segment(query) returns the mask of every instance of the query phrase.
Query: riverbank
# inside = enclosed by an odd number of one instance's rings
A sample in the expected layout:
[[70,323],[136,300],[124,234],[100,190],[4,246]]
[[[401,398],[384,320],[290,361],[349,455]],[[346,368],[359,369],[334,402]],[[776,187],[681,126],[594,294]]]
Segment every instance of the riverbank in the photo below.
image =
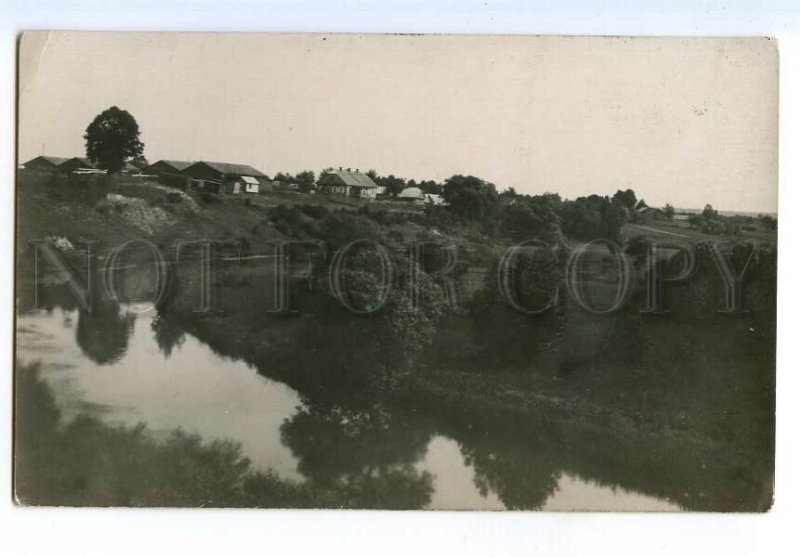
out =
[[[161,309],[163,318],[207,344],[218,354],[248,362],[262,374],[290,385],[312,403],[357,407],[372,401],[435,417],[457,439],[470,439],[470,446],[484,447],[487,468],[493,451],[486,439],[513,434],[515,444],[566,444],[575,472],[673,498],[678,485],[684,507],[701,510],[766,510],[771,503],[774,426],[774,284],[768,272],[775,262],[774,255],[756,260],[756,286],[747,300],[757,308],[752,314],[730,319],[718,314],[721,283],[707,256],[695,280],[672,291],[673,318],[640,315],[642,289],[624,311],[608,316],[592,316],[572,302],[564,304],[556,318],[539,320],[518,315],[495,297],[490,305],[451,317],[434,316],[421,324],[398,310],[393,315],[357,316],[333,302],[325,281],[296,278],[291,284],[297,315],[270,315],[275,271],[274,260],[231,260],[222,268],[215,286],[219,312],[197,313],[203,283],[197,258],[174,265],[176,287]],[[49,237],[65,240],[63,254],[77,268],[84,268],[79,247],[84,241],[100,241],[106,247],[135,238],[147,238],[170,255],[177,239],[228,239],[256,253],[274,239],[331,238],[331,226],[352,227],[351,235],[365,230],[395,242],[441,235],[440,229],[381,215],[343,217],[313,210],[281,211],[277,216],[244,198],[189,202],[155,187],[118,184],[113,191],[55,191],[47,185],[19,192],[18,265],[18,302],[32,292],[32,256],[28,240]],[[493,249],[453,227],[446,237],[485,256]],[[108,192],[137,202],[103,203]],[[519,460],[533,458],[527,449],[520,449]],[[344,232],[336,238],[340,244],[349,238]]]
[[341,404],[359,407],[372,401],[433,418],[445,434],[463,442],[465,447],[486,447],[484,456],[491,463],[492,443],[508,438],[519,447],[519,460],[534,458],[537,450],[556,451],[569,461],[574,473],[679,502],[683,507],[696,510],[764,511],[772,504],[772,424],[769,385],[761,399],[753,381],[745,382],[747,365],[729,369],[729,380],[711,381],[706,377],[684,382],[684,389],[676,389],[675,382],[653,378],[626,376],[609,367],[596,369],[594,379],[579,374],[564,379],[533,372],[476,371],[421,367],[396,389],[374,388],[351,377],[336,377],[334,369],[325,366],[336,358],[319,345],[312,368],[305,367],[306,357],[292,356],[302,350],[289,338],[296,338],[306,325],[300,316],[289,323],[283,342],[233,324],[234,318],[177,319],[192,334],[227,357],[248,361],[268,377],[285,382],[306,395],[310,403]]

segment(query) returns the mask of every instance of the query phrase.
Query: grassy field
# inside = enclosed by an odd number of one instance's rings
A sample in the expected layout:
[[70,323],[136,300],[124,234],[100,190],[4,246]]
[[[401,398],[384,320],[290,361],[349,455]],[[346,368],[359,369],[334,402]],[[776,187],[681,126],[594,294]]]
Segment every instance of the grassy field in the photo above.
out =
[[647,224],[626,224],[623,230],[623,236],[627,239],[637,236],[649,236],[662,241],[673,241],[678,240],[693,243],[703,241],[733,240],[755,242],[761,244],[775,244],[777,240],[777,231],[767,230],[758,225],[754,226],[755,230],[742,230],[735,236],[723,236],[707,233],[695,228],[691,228],[687,221],[655,221]]

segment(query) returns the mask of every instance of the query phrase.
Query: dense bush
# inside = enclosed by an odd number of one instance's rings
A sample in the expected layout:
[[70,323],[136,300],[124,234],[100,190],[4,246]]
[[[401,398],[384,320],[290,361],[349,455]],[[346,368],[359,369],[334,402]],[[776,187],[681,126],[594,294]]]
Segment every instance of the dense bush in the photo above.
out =
[[275,228],[280,232],[291,238],[298,239],[316,238],[319,225],[317,221],[311,218],[298,208],[291,206],[279,205],[268,210],[269,219]]
[[319,226],[317,239],[324,241],[332,252],[349,243],[358,240],[367,240],[379,242],[385,242],[384,230],[371,219],[345,211],[340,211],[328,215],[319,222]]
[[[485,369],[529,368],[533,362],[532,358],[543,350],[556,349],[564,326],[565,312],[565,294],[560,289],[563,278],[564,261],[563,250],[532,246],[520,248],[506,267],[501,268],[501,259],[495,259],[486,276],[484,285],[469,305],[469,311],[472,318],[472,345],[475,352],[470,359],[471,363]],[[505,294],[499,289],[500,281],[505,285]]]
[[442,188],[442,194],[448,205],[449,210],[464,217],[489,223],[498,213],[500,205],[499,197],[494,184],[473,176],[454,175],[446,180]]
[[325,206],[321,205],[315,205],[305,204],[298,207],[303,213],[312,218],[321,219],[325,217],[329,214],[329,210]]
[[223,199],[220,195],[210,192],[201,192],[200,198],[203,203],[211,204],[215,204],[222,203]]
[[417,213],[407,213],[387,210],[385,207],[375,207],[368,205],[364,205],[358,209],[358,214],[374,221],[379,224],[386,226],[396,225],[411,220],[413,222],[418,215]]
[[534,238],[550,242],[559,241],[561,236],[560,219],[558,213],[561,208],[561,201],[558,195],[547,194],[536,196],[520,196],[516,198],[514,204],[504,209],[502,213],[500,228],[501,236],[508,238],[515,242],[522,242]]
[[627,218],[626,209],[610,200],[607,196],[591,195],[587,197],[580,197],[572,201],[564,201],[560,213],[562,230],[567,237],[588,240],[600,239],[619,240],[622,227],[625,223]]

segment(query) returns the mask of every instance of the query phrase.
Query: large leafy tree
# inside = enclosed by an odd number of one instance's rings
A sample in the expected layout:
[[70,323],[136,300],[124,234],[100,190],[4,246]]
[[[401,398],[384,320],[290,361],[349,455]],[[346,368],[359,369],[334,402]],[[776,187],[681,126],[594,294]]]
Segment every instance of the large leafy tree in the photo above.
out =
[[302,191],[308,191],[313,188],[316,181],[316,177],[314,171],[302,171],[295,175],[295,180],[299,186]]
[[385,195],[397,196],[405,187],[412,185],[407,183],[405,179],[401,177],[397,177],[392,174],[385,176],[378,175],[376,171],[371,169],[365,174],[369,177],[378,185],[386,188]]
[[435,194],[440,195],[442,192],[442,186],[436,182],[432,180],[422,180],[418,185],[422,192],[428,194]]
[[480,221],[485,221],[495,216],[500,206],[500,199],[494,184],[473,176],[454,175],[446,180],[442,189],[442,195],[449,205],[450,210],[464,217]]
[[561,209],[561,228],[567,237],[580,239],[591,240],[603,238],[613,240],[619,240],[621,231],[627,217],[626,208],[613,201],[607,196],[601,196],[594,194],[587,197],[580,197],[572,201],[564,202]]
[[[534,196],[516,196],[514,203],[506,208],[502,213],[500,228],[500,233],[516,242],[521,242],[532,239],[538,239],[550,243],[560,240],[561,234],[559,213],[562,203],[560,197],[556,194],[545,194]],[[501,196],[509,197],[511,193],[504,192]]]
[[96,163],[100,168],[112,173],[120,171],[128,160],[142,158],[144,145],[139,138],[140,132],[138,124],[130,113],[113,105],[98,115],[87,128],[84,135],[87,157]]
[[702,212],[702,216],[707,220],[716,219],[719,213],[713,208],[711,204],[706,204]]
[[631,211],[636,207],[637,203],[637,197],[635,193],[632,189],[627,189],[625,190],[619,190],[614,194],[612,198],[612,202]]

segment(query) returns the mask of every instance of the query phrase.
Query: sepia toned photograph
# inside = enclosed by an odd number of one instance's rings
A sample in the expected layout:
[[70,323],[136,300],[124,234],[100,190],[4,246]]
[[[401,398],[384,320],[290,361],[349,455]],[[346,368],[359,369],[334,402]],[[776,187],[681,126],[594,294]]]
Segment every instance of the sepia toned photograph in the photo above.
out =
[[778,191],[778,46],[768,37],[651,37],[34,31],[18,40],[14,357],[13,496],[19,506],[534,511],[767,512],[774,500]]

